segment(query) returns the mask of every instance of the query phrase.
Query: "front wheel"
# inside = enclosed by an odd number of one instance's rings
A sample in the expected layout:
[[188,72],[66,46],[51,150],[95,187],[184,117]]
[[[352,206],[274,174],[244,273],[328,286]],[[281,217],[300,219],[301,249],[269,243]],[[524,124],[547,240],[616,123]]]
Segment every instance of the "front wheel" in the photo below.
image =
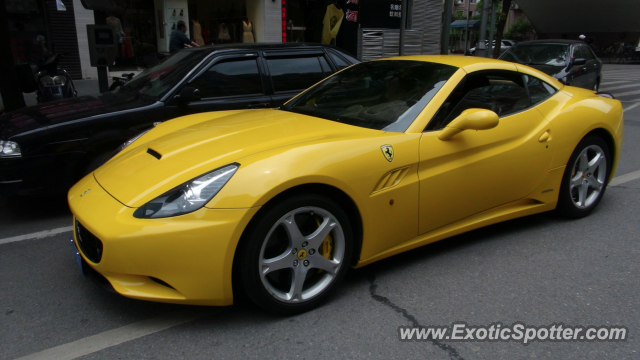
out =
[[610,151],[606,143],[599,137],[591,135],[584,138],[578,145],[574,151],[565,170],[561,186],[557,210],[563,216],[571,218],[581,218],[590,214],[601,200],[605,192],[611,167]]
[[255,223],[250,226],[239,249],[239,263],[237,267],[242,285],[247,296],[264,309],[281,314],[290,315],[310,310],[326,300],[337,288],[347,272],[352,252],[352,231],[348,217],[341,207],[331,199],[316,194],[305,194],[288,198],[273,206],[263,209]]

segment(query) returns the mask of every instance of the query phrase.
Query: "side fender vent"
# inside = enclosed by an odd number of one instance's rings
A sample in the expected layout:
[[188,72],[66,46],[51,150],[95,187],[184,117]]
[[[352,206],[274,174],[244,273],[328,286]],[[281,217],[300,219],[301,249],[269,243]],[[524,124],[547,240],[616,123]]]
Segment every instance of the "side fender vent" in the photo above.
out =
[[394,187],[399,184],[406,175],[411,167],[411,165],[405,167],[393,170],[390,172],[384,175],[380,181],[374,189],[371,195],[388,189]]

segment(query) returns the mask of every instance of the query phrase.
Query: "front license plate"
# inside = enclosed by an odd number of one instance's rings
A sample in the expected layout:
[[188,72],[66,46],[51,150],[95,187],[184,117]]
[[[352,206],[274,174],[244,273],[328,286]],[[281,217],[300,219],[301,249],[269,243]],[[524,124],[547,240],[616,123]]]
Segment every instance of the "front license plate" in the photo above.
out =
[[72,236],[70,236],[70,244],[72,248],[74,256],[79,267],[81,273],[85,274],[84,273],[82,265],[82,259],[76,246],[74,240]]

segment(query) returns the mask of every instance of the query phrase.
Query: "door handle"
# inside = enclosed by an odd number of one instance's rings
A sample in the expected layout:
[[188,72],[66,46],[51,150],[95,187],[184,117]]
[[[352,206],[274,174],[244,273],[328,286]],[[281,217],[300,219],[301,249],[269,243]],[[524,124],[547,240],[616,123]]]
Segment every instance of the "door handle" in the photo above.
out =
[[547,130],[538,138],[539,142],[546,142],[550,140],[550,135],[549,130]]
[[269,103],[256,103],[248,105],[248,109],[266,108],[270,107],[271,104]]

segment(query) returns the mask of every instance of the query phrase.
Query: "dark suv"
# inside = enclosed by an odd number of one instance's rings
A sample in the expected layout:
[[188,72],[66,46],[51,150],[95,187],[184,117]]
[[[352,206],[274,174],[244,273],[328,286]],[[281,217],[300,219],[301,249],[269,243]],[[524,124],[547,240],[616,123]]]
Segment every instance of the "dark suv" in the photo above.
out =
[[93,170],[111,156],[118,147],[134,136],[160,122],[188,114],[213,111],[278,107],[300,92],[333,73],[360,61],[335,48],[315,44],[286,43],[282,44],[237,44],[199,47],[180,51],[137,76],[116,91],[104,93],[97,97],[85,96],[30,107],[0,116],[0,195],[26,195],[66,191],[77,179]]

